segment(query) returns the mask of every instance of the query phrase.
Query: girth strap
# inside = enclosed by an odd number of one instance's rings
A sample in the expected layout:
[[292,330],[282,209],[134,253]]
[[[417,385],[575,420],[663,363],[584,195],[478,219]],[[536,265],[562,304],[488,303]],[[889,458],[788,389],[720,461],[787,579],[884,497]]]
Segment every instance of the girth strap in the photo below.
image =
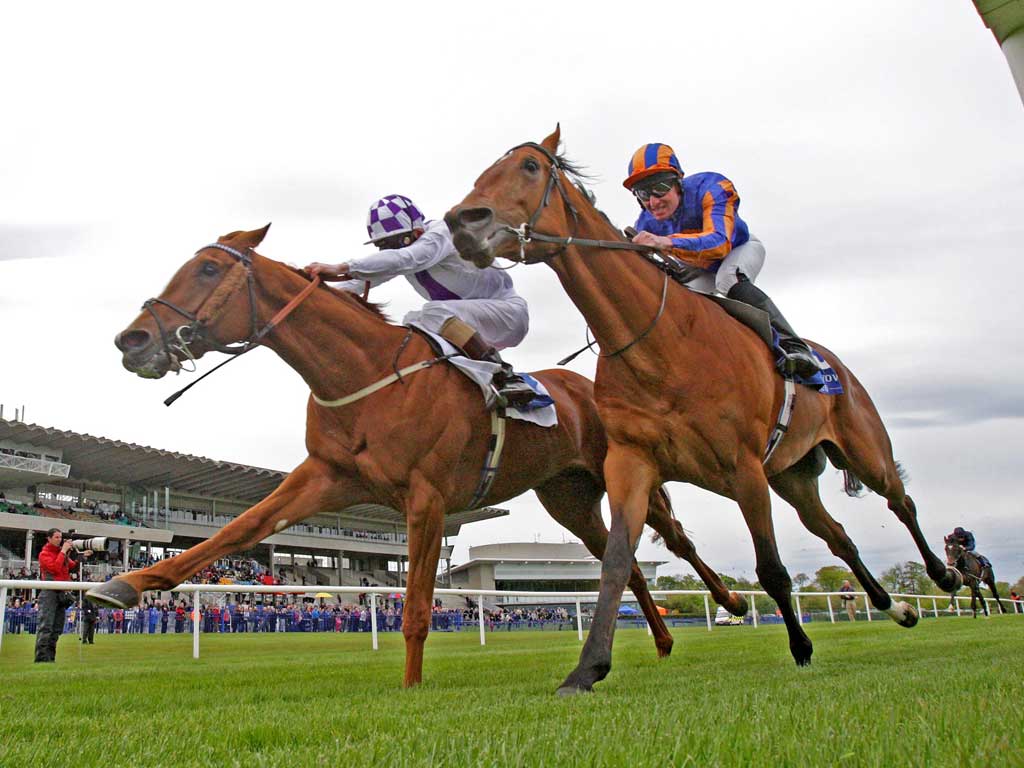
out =
[[505,412],[503,408],[495,408],[491,413],[491,435],[488,447],[488,451],[481,474],[480,482],[466,510],[475,510],[490,490],[499,470],[505,435]]
[[784,399],[777,418],[776,426],[769,438],[762,464],[766,464],[780,443],[786,432],[791,421],[795,406],[796,392],[796,385],[792,378],[784,377]]
[[419,362],[402,369],[382,379],[347,396],[333,400],[323,400],[311,391],[311,396],[318,405],[331,408],[343,406],[359,400],[390,385],[405,376],[421,371],[447,359],[448,355]]

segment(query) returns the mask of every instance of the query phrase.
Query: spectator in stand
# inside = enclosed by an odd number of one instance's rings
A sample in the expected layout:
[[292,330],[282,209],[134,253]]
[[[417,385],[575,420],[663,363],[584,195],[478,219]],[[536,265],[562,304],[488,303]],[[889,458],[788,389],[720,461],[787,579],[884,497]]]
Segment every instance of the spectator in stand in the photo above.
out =
[[185,614],[185,607],[180,603],[174,608],[174,633],[180,633],[184,630]]
[[[73,603],[73,599],[69,593],[56,590],[42,590],[39,600],[39,621],[37,629],[34,661],[38,663],[49,663],[55,661],[57,643],[59,639],[65,618],[65,610]],[[68,553],[72,548],[71,540],[64,541],[62,532],[56,528],[52,528],[47,531],[47,541],[39,555],[40,573],[42,580],[53,581],[70,581],[70,571],[79,569],[79,562],[71,558]],[[91,550],[87,550],[82,554],[87,556],[92,554]]]
[[97,605],[88,599],[84,599],[82,603],[81,613],[82,619],[82,629],[81,642],[84,644],[94,644],[95,627],[98,619],[99,610]]
[[[840,596],[844,603],[850,622],[856,621],[856,597],[852,594],[844,594]],[[839,591],[842,593],[852,593],[854,590],[849,580],[845,580]]]

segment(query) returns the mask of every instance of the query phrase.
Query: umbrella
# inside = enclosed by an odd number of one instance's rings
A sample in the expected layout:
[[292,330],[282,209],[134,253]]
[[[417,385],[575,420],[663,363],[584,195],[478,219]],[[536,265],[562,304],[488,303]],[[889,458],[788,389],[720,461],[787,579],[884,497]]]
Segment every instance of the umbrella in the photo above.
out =
[[621,605],[619,609],[619,615],[637,615],[641,612],[636,608],[629,605]]
[[668,614],[668,610],[666,607],[658,605],[656,607],[658,614],[664,616]]
[[317,598],[322,598],[329,599],[333,597],[333,595],[329,593],[323,592],[317,592],[314,597]]

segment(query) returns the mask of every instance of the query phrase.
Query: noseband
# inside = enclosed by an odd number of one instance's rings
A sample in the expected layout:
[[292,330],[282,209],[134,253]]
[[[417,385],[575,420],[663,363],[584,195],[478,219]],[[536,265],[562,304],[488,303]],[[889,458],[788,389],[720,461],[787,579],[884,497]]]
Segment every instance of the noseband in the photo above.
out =
[[[203,302],[195,314],[159,297],[149,298],[141,308],[149,313],[158,327],[165,352],[169,359],[181,367],[180,355],[192,362],[194,371],[196,358],[191,349],[191,344],[201,339],[213,349],[232,356],[164,401],[168,406],[187,390],[218,368],[259,345],[265,336],[296,308],[321,282],[319,276],[315,277],[260,329],[255,291],[255,275],[253,269],[251,246],[243,252],[222,243],[212,243],[197,250],[196,254],[209,247],[224,251],[237,260],[224,278]],[[250,333],[245,341],[234,344],[224,344],[215,339],[209,331],[244,282],[247,288],[250,312]],[[165,306],[190,322],[176,328],[172,339],[153,307],[157,304]]]
[[[226,252],[237,260],[223,280],[205,300],[195,314],[160,297],[149,298],[141,307],[151,315],[160,333],[165,352],[173,362],[180,363],[179,356],[194,363],[195,358],[189,345],[201,339],[215,350],[231,355],[242,354],[256,344],[263,334],[259,331],[255,295],[255,279],[252,268],[251,248],[243,252],[220,243],[213,243],[199,249],[196,253],[211,247]],[[218,318],[244,279],[246,283],[249,297],[251,331],[248,339],[236,345],[222,344],[211,335],[208,329]],[[156,303],[165,306],[190,322],[176,328],[172,337],[154,309]],[[219,296],[215,307],[206,306],[214,296]]]

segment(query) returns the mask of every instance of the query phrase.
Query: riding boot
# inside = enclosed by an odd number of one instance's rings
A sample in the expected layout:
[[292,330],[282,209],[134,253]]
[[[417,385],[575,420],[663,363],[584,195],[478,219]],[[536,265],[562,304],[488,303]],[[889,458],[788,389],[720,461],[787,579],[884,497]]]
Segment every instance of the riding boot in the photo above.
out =
[[520,407],[525,406],[535,398],[536,394],[523,378],[514,372],[510,364],[506,363],[495,348],[486,344],[477,332],[462,345],[463,352],[472,359],[490,362],[499,365],[500,369],[494,374],[493,385],[498,394],[499,398],[504,400],[503,406]]
[[771,325],[779,335],[779,344],[785,356],[785,371],[790,374],[795,374],[804,378],[810,378],[819,372],[819,367],[808,345],[796,333],[771,299],[742,273],[738,273],[739,282],[729,290],[727,297],[751,305],[768,313]]

